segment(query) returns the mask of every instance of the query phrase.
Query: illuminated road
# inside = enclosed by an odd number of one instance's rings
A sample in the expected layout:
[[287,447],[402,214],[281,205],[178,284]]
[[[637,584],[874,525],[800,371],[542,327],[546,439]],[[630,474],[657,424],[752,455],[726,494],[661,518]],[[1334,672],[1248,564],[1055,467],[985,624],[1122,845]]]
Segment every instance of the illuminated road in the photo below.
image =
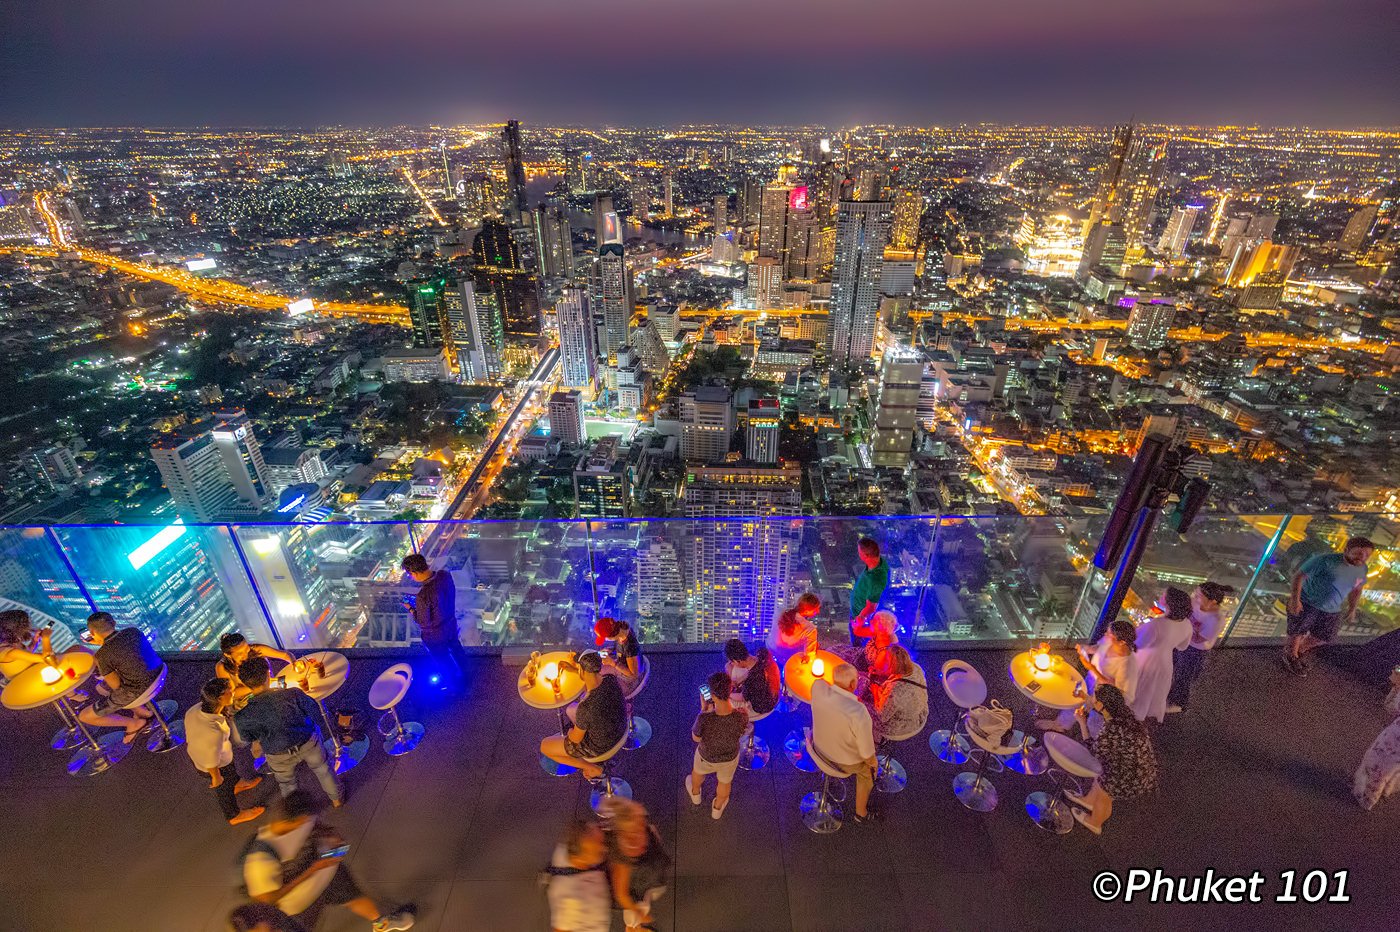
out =
[[476,464],[446,511],[444,520],[435,524],[420,548],[431,559],[445,552],[466,525],[448,522],[469,519],[483,503],[493,483],[513,455],[516,447],[547,400],[547,392],[554,390],[559,372],[559,349],[554,347],[546,351],[529,376],[520,386],[523,390],[507,416],[500,422],[494,435],[484,447]]
[[447,223],[422,189],[407,167],[399,169],[413,190],[422,202],[434,221],[441,226],[447,226]]
[[60,248],[68,248],[71,243],[58,217],[51,207],[48,202],[49,192],[37,192],[34,197],[35,206],[48,231],[49,241]]

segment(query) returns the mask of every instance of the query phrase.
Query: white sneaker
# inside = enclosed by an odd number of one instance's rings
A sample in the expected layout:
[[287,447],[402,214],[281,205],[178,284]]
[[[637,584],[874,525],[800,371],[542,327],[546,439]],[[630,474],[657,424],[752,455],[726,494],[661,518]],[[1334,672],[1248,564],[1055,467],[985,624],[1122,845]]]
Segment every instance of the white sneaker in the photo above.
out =
[[1174,714],[1184,712],[1183,707],[1175,704],[1171,704],[1166,707],[1166,714]]
[[723,805],[719,805],[718,803],[712,804],[711,815],[713,820],[719,820],[728,804],[728,800],[727,799]]
[[696,791],[692,788],[691,778],[688,774],[684,780],[685,788],[693,805],[700,805],[702,800],[700,792]]
[[380,918],[372,923],[372,932],[401,932],[412,928],[416,919],[413,914],[405,911],[400,911]]

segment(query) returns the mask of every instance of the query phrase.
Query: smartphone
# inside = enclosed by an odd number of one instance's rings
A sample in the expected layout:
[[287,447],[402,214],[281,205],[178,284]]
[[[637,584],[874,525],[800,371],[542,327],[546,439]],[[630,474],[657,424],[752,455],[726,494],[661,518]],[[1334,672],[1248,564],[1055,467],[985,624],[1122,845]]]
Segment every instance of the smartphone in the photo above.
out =
[[609,660],[611,655],[609,650],[605,649],[598,650],[600,657],[604,660]]
[[343,857],[349,850],[349,844],[344,844],[328,850],[319,855],[319,859],[330,859]]
[[707,684],[702,684],[699,688],[700,695],[703,703],[708,703],[712,701],[712,694],[710,689]]
[[280,675],[280,676],[273,678],[273,685],[278,688],[287,688],[287,679],[285,675]]

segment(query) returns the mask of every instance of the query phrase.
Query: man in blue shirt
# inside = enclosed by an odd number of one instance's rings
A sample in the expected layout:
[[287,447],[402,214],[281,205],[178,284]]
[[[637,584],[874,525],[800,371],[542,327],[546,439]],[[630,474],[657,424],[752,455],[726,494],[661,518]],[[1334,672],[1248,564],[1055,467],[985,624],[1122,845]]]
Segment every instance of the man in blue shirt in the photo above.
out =
[[1316,554],[1303,562],[1293,576],[1288,610],[1287,637],[1284,659],[1284,666],[1295,674],[1306,676],[1310,663],[1306,655],[1334,638],[1343,622],[1352,622],[1367,576],[1367,562],[1376,547],[1371,541],[1362,537],[1351,537],[1339,553]]
[[296,687],[271,688],[270,665],[265,657],[252,656],[238,668],[238,679],[252,691],[245,707],[234,716],[234,723],[242,741],[258,743],[285,797],[297,789],[297,766],[303,762],[311,769],[334,806],[341,806],[342,796],[338,782],[329,768],[321,743],[318,723],[319,709],[314,700]]

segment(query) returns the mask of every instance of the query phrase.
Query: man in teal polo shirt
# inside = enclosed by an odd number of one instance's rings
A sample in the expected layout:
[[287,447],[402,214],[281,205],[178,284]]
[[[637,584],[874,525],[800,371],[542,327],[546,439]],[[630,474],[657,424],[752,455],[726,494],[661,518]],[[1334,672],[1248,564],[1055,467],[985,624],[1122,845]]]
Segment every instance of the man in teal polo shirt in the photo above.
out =
[[1362,537],[1354,537],[1348,540],[1340,553],[1317,554],[1304,561],[1292,578],[1292,589],[1288,607],[1287,630],[1284,665],[1292,672],[1305,676],[1309,665],[1306,654],[1333,640],[1343,622],[1349,623],[1354,617],[1367,575],[1367,563],[1375,548],[1371,541]]
[[852,646],[860,647],[869,636],[868,622],[879,607],[880,600],[888,587],[890,575],[887,561],[882,557],[878,543],[871,538],[863,537],[858,541],[858,553],[866,568],[857,578],[852,588],[850,632]]

